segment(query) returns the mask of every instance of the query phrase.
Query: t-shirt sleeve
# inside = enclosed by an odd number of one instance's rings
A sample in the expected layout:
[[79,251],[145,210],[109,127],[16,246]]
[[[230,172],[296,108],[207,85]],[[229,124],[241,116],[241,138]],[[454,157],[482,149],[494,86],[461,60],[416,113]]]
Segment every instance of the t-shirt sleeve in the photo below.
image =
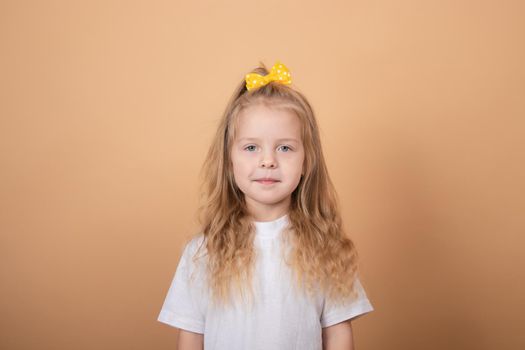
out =
[[321,316],[321,324],[322,328],[334,325],[341,322],[359,317],[374,310],[358,277],[356,277],[355,283],[355,287],[357,294],[356,298],[349,302],[336,304],[326,299],[323,308]]
[[[204,334],[205,319],[205,315],[203,299],[203,276],[200,269],[192,260],[194,254],[198,244],[196,238],[188,243],[185,247],[166,297],[157,320],[171,326],[197,333]],[[191,274],[195,271],[195,275]]]

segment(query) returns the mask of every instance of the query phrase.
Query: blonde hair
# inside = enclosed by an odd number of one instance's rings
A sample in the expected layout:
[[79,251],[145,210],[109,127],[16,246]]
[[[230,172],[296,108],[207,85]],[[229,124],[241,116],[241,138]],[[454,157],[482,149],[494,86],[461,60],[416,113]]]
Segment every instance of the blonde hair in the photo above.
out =
[[[332,301],[339,302],[356,296],[354,285],[357,269],[358,256],[354,244],[344,233],[337,196],[329,176],[322,151],[318,126],[311,106],[303,95],[289,86],[273,82],[254,90],[247,91],[244,79],[231,98],[221,119],[201,171],[202,180],[201,185],[202,203],[199,209],[199,220],[202,226],[200,234],[205,235],[201,248],[205,248],[207,281],[214,302],[227,304],[234,292],[253,296],[252,281],[256,256],[253,245],[254,225],[247,213],[243,194],[234,181],[230,154],[238,117],[241,111],[251,105],[263,103],[271,107],[288,109],[299,117],[302,127],[302,137],[305,154],[304,165],[304,174],[292,195],[288,216],[290,225],[285,231],[290,240],[290,254],[286,259],[295,277],[296,286],[310,295],[319,289]],[[262,75],[268,74],[268,70],[262,65],[252,71]]]

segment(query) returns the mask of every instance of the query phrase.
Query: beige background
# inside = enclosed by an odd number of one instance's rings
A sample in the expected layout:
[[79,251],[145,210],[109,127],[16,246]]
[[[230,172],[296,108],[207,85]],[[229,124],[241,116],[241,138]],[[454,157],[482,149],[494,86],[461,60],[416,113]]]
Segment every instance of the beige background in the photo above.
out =
[[525,349],[524,212],[525,21],[523,1],[268,1],[260,2],[242,1],[198,3],[168,1],[12,1],[0,1],[0,232],[0,349],[174,349],[177,331],[156,321],[185,239],[196,229],[197,175],[218,119],[236,83],[261,60],[269,66],[279,59],[290,67],[296,87],[306,94],[317,112],[330,171],[341,198],[345,223],[360,252],[364,286],[376,311],[354,322],[356,349]]

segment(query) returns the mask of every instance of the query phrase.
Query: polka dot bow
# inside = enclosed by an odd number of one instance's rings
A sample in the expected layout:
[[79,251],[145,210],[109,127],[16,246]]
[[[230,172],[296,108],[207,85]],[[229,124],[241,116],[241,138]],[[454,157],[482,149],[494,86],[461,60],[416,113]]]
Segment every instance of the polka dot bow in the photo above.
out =
[[246,75],[245,79],[246,83],[246,87],[248,91],[261,87],[273,81],[279,82],[279,83],[287,85],[291,84],[291,77],[290,73],[288,69],[283,63],[277,62],[271,69],[270,73],[268,75],[264,76],[254,73],[250,73]]

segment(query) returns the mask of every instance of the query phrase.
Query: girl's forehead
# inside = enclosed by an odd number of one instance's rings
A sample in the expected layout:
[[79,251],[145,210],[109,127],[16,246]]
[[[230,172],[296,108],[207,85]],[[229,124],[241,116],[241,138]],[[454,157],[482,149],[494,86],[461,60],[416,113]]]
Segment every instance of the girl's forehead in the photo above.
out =
[[241,111],[238,115],[236,119],[238,127],[257,127],[269,125],[272,125],[284,127],[291,127],[293,128],[301,125],[301,121],[295,112],[289,108],[281,107],[269,107],[265,105],[259,104],[257,105],[249,106]]
[[263,105],[258,106],[251,106],[240,112],[236,119],[235,134],[236,138],[257,138],[294,139],[292,138],[300,139],[302,126],[299,117],[292,110],[284,108],[269,108]]

